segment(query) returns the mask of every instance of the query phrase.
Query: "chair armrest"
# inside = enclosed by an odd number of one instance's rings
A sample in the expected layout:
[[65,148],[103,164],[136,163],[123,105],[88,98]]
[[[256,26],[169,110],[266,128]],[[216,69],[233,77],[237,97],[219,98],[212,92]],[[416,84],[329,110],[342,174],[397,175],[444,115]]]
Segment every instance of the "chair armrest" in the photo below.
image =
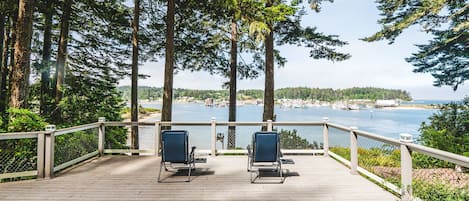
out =
[[250,145],[247,145],[248,156],[252,156],[252,152],[251,147]]
[[197,146],[192,146],[190,154],[193,155],[194,155],[194,154],[196,147]]

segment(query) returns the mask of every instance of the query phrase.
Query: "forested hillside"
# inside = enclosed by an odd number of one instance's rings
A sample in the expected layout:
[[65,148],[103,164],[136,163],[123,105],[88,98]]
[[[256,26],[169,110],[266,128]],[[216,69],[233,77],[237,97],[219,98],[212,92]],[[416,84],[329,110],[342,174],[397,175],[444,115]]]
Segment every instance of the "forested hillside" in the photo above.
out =
[[[368,99],[372,100],[383,99],[391,99],[412,100],[410,93],[404,90],[394,89],[373,88],[371,87],[361,88],[357,87],[345,89],[334,89],[328,88],[322,89],[318,88],[296,87],[294,88],[283,88],[275,90],[275,95],[276,99],[297,99],[308,100],[331,101],[341,100],[362,99]],[[221,99],[228,100],[229,90],[205,90],[183,89],[174,89],[174,98],[188,97],[192,97],[196,100],[203,100],[209,98],[223,100]],[[154,87],[140,86],[138,96],[140,100],[154,100],[161,99],[163,91],[162,88]],[[237,95],[239,100],[262,99],[264,94],[263,90],[253,89],[246,90],[239,90]],[[117,89],[121,91],[125,100],[130,100],[130,86],[122,86]]]

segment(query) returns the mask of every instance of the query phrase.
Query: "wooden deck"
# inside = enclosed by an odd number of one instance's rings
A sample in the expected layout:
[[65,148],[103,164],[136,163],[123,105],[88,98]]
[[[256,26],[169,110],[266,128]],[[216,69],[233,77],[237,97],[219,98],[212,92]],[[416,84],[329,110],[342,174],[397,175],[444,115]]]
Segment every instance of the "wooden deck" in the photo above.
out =
[[169,173],[161,175],[168,178],[164,181],[172,183],[157,183],[156,177],[158,173],[159,158],[151,156],[105,156],[85,163],[57,175],[54,179],[46,180],[34,180],[5,183],[0,183],[0,200],[319,200],[323,201],[342,200],[372,201],[381,200],[397,200],[398,198],[369,181],[358,175],[351,175],[346,167],[332,159],[321,156],[285,156],[294,160],[296,164],[283,166],[290,170],[284,184],[251,184],[249,180],[250,175],[246,170],[247,156],[227,156],[209,157],[206,164],[198,164],[192,182],[176,182],[187,178]]

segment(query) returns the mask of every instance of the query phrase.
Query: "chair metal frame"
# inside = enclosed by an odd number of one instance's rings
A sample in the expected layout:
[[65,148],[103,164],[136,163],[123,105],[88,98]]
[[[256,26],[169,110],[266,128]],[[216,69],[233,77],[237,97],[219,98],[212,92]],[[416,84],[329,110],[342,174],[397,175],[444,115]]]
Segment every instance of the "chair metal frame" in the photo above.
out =
[[[283,172],[282,168],[281,157],[282,155],[280,149],[280,137],[279,133],[275,132],[269,132],[257,132],[253,134],[252,147],[248,145],[247,147],[248,153],[248,158],[247,171],[250,172],[250,180],[253,184],[256,179],[260,178],[260,168],[265,167],[274,167],[276,172],[279,171],[280,177],[280,183],[284,182]],[[256,160],[257,153],[256,152],[256,145],[258,145],[258,143],[264,143],[257,140],[257,135],[275,135],[277,139],[276,140],[276,145],[275,143],[276,149],[276,155],[275,160],[264,161],[260,161]],[[252,175],[256,173],[258,174],[254,177]],[[272,163],[270,164],[265,164],[266,163]],[[263,163],[263,164],[259,164],[259,163]]]
[[[193,146],[189,154],[188,149],[189,145],[188,138],[188,132],[184,130],[166,130],[161,132],[162,146],[161,159],[159,171],[158,175],[158,179],[157,179],[159,183],[163,180],[161,180],[161,172],[164,167],[164,171],[169,171],[167,164],[169,164],[169,167],[177,170],[181,168],[188,168],[188,178],[187,182],[191,182],[191,172],[193,168],[195,171],[195,160],[194,153],[196,148],[197,147]],[[164,140],[165,140],[165,135],[177,135],[175,134],[179,135],[183,134],[184,136],[184,160],[182,161],[174,161],[167,159],[169,160],[165,159],[167,158],[166,154],[169,154]],[[180,167],[176,167],[172,165],[174,164],[181,164],[184,166]]]

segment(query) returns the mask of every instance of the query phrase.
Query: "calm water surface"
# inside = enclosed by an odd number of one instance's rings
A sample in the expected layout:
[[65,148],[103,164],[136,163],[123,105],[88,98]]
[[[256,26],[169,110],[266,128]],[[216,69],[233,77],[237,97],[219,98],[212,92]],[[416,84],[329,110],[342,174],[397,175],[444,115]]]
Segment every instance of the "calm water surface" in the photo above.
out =
[[[322,117],[328,117],[330,122],[346,126],[356,126],[361,130],[367,131],[388,137],[398,139],[400,133],[407,133],[412,134],[414,138],[420,135],[418,130],[422,122],[426,121],[437,110],[419,109],[378,109],[350,111],[333,109],[329,107],[297,108],[281,108],[276,105],[275,112],[277,116],[277,121],[296,121],[300,122],[305,121],[322,121]],[[210,122],[212,117],[215,117],[217,121],[228,121],[228,107],[219,108],[215,107],[211,108],[205,106],[201,104],[189,103],[175,103],[173,106],[173,121],[198,122],[206,121]],[[181,129],[188,130],[190,134],[190,143],[200,149],[210,149],[210,126],[200,126],[188,127],[176,126],[172,129]],[[237,107],[237,121],[250,122],[257,122],[262,120],[263,107],[254,105],[245,105]],[[323,142],[322,131],[322,127],[303,127],[295,126],[283,127],[276,128],[292,130],[297,129],[297,134],[311,142],[316,141]],[[259,126],[243,126],[236,129],[236,146],[245,148],[251,140],[251,136],[253,132],[260,130]],[[142,127],[140,133],[141,148],[153,148],[154,127]],[[349,144],[349,134],[335,129],[330,129],[330,143],[332,147],[334,144],[345,146]],[[227,127],[217,126],[217,133],[225,133],[225,147],[226,145]],[[358,141],[369,145],[361,146],[379,146],[379,142],[365,141]],[[144,107],[161,108],[161,104],[143,104]],[[217,142],[218,148],[222,148],[221,142]]]

